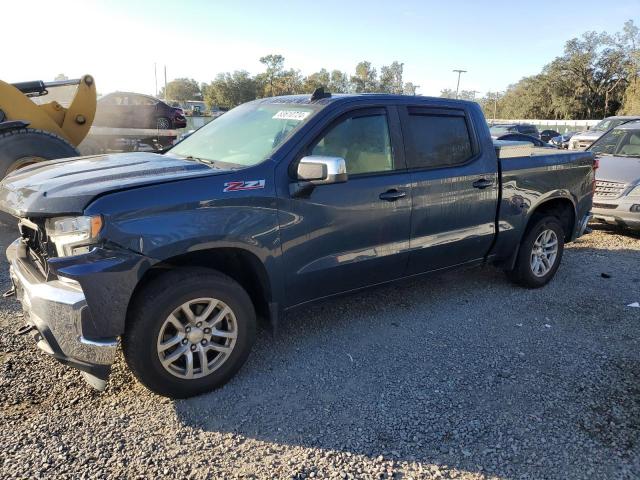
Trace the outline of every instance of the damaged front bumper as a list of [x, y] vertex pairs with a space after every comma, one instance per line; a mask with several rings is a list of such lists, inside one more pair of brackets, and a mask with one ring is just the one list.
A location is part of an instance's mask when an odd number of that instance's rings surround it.
[[40, 272], [28, 260], [25, 247], [21, 240], [17, 240], [7, 249], [7, 255], [10, 265], [10, 273], [14, 288], [12, 292], [21, 303], [24, 311], [25, 327], [21, 329], [23, 333], [31, 332], [39, 348], [62, 363], [79, 369], [89, 384], [100, 390], [104, 389], [115, 357], [117, 346], [117, 337], [90, 339], [83, 335], [82, 326], [90, 322], [91, 314], [82, 288], [78, 282], [61, 277], [47, 281]]

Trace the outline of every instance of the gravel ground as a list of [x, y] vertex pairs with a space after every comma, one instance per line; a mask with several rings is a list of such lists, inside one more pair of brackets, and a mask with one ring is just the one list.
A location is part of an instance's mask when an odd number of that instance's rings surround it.
[[[174, 402], [151, 394], [133, 380], [120, 358], [105, 393], [93, 392], [76, 373], [36, 350], [30, 339], [12, 335], [21, 318], [15, 301], [0, 300], [0, 478], [176, 477], [205, 478], [559, 478], [640, 478], [640, 310], [626, 306], [640, 299], [640, 238], [599, 229], [568, 248], [556, 279], [544, 289], [531, 291], [511, 286], [500, 272], [490, 269], [451, 273], [400, 283], [288, 314], [275, 341], [264, 330], [244, 370], [222, 390], [193, 399]], [[0, 225], [0, 246], [4, 247], [13, 235], [7, 225]], [[4, 260], [0, 265], [0, 288], [9, 288]]]

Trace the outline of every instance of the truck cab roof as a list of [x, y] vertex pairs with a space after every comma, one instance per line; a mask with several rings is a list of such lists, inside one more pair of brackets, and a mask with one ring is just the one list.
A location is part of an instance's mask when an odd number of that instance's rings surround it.
[[474, 102], [464, 100], [433, 97], [418, 95], [406, 95], [379, 93], [331, 94], [327, 93], [325, 97], [313, 100], [311, 95], [306, 94], [298, 95], [288, 95], [273, 97], [269, 97], [255, 100], [249, 103], [264, 104], [291, 104], [314, 105], [325, 105], [361, 101], [364, 103], [373, 99], [385, 102], [407, 103], [442, 104], [450, 104], [454, 103], [459, 105], [466, 104], [473, 104]]

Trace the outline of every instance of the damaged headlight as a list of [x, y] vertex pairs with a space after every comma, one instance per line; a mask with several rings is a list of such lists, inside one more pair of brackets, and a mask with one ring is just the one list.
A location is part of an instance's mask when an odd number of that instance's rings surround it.
[[87, 253], [95, 242], [100, 231], [103, 225], [103, 221], [100, 215], [94, 216], [62, 217], [48, 219], [45, 224], [45, 229], [48, 237], [55, 245], [58, 256], [69, 256]]

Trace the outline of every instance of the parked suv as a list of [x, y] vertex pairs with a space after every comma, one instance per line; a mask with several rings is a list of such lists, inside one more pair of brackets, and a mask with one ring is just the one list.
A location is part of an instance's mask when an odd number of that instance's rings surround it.
[[631, 229], [640, 230], [640, 121], [632, 121], [619, 126], [608, 132], [599, 139], [588, 149], [598, 157], [600, 167], [597, 172], [596, 179], [596, 187], [593, 207], [594, 219], [601, 222]]
[[98, 99], [95, 119], [93, 124], [96, 126], [122, 128], [155, 129], [166, 130], [186, 127], [186, 119], [182, 109], [170, 106], [160, 100], [150, 96], [128, 92], [116, 92], [104, 96]]
[[631, 121], [640, 120], [640, 116], [613, 116], [604, 119], [587, 131], [576, 133], [569, 142], [569, 150], [584, 150], [586, 149], [609, 130]]
[[164, 154], [126, 153], [40, 163], [11, 174], [0, 183], [0, 209], [18, 218], [21, 235], [7, 250], [15, 294], [25, 309], [23, 333], [32, 332], [39, 346], [63, 362], [81, 370], [95, 387], [104, 388], [121, 338], [125, 360], [136, 377], [151, 390], [172, 397], [187, 397], [222, 386], [243, 366], [256, 337], [256, 316], [276, 324], [283, 313], [319, 300], [392, 281], [454, 267], [493, 264], [505, 270], [513, 281], [528, 288], [540, 288], [552, 280], [561, 262], [564, 244], [582, 235], [589, 219], [595, 178], [592, 153], [535, 149], [518, 142], [493, 142], [479, 104], [459, 100], [397, 95], [329, 95], [320, 91], [310, 95], [264, 98], [239, 106], [201, 128]]
[[531, 124], [524, 124], [495, 124], [490, 127], [491, 136], [495, 139], [509, 133], [518, 133], [528, 135], [540, 139], [540, 134], [536, 126]]

